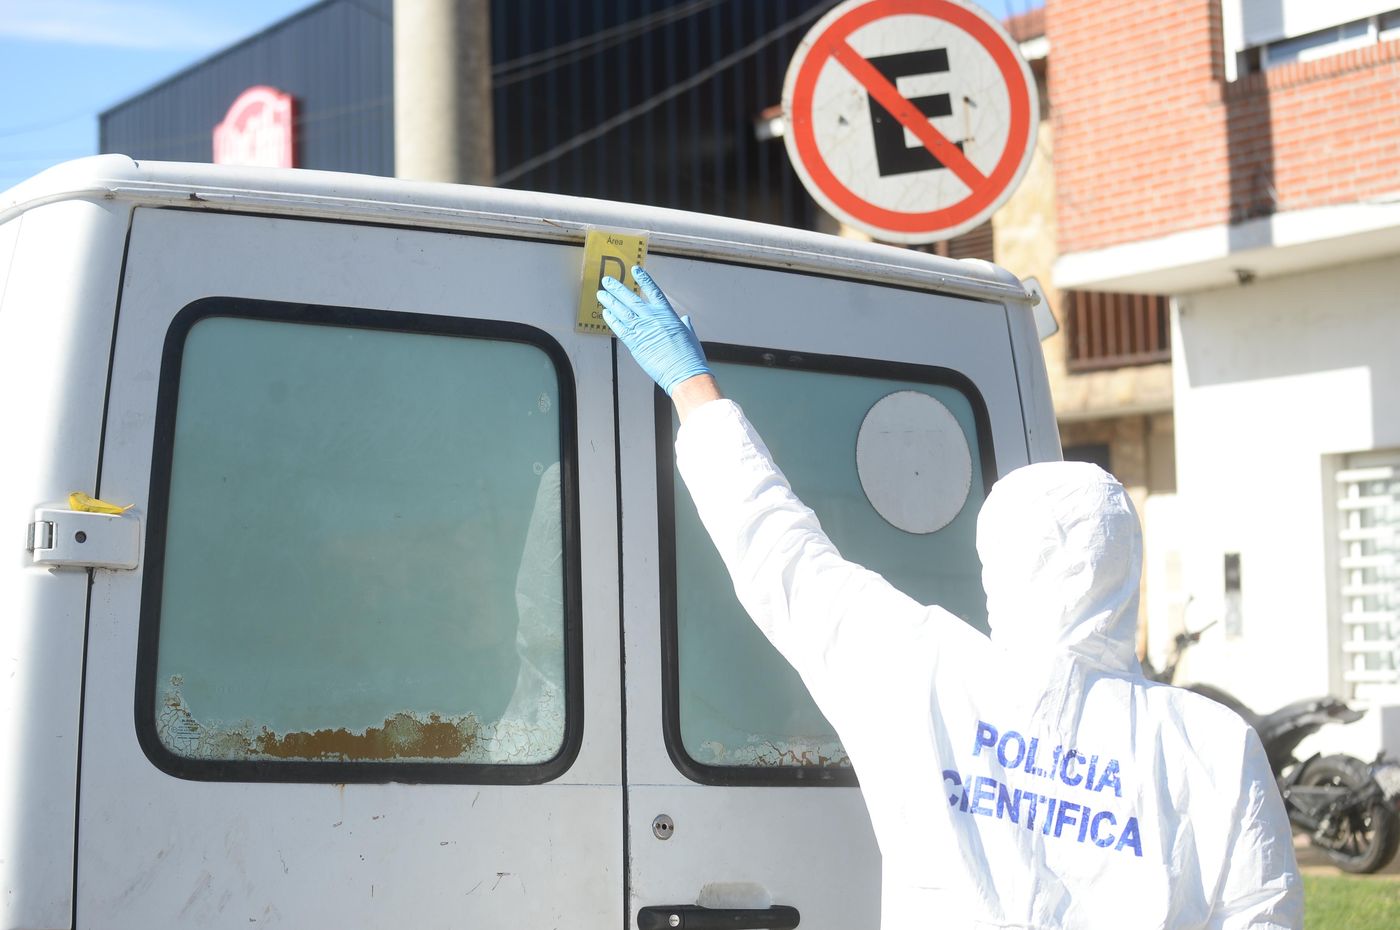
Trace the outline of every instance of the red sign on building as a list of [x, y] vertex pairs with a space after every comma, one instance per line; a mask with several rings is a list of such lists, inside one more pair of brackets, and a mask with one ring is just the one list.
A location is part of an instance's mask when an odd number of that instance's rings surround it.
[[245, 90], [231, 105], [224, 119], [213, 129], [213, 162], [217, 164], [270, 167], [295, 167], [294, 124], [294, 106], [292, 96], [274, 88], [260, 85]]

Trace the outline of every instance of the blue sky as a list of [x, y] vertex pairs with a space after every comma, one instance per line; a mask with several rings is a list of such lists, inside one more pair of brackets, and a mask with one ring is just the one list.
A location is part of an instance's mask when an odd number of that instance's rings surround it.
[[[97, 114], [216, 51], [312, 4], [315, 0], [0, 0], [0, 191], [57, 162], [97, 152]], [[980, 4], [1000, 17], [1042, 5], [1044, 0], [980, 0]]]

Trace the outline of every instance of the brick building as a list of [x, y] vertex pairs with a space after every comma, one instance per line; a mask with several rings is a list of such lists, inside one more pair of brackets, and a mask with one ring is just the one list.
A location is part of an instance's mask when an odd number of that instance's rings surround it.
[[[1178, 629], [1219, 621], [1183, 667], [1183, 677], [1222, 684], [1262, 711], [1299, 697], [1330, 691], [1376, 708], [1363, 722], [1335, 736], [1359, 752], [1400, 748], [1400, 303], [1400, 2], [1390, 0], [1163, 0], [1049, 0], [1045, 9], [1053, 162], [1056, 309], [1065, 314], [1064, 291], [1170, 296], [1170, 399], [1177, 492], [1147, 500], [1149, 623], [1156, 651]], [[1125, 401], [1138, 404], [1162, 388], [1143, 367]], [[1111, 391], [1121, 369], [1093, 389]]]

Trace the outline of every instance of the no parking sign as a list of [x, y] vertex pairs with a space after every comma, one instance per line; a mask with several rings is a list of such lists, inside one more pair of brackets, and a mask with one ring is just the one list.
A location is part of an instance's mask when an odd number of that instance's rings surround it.
[[1039, 114], [1035, 83], [1029, 69], [1000, 25], [981, 9], [958, 0], [848, 0], [827, 13], [803, 39], [788, 69], [783, 95], [784, 137], [790, 158], [811, 195], [837, 218], [887, 242], [922, 243], [953, 237], [982, 223], [1008, 198], [1025, 173], [1033, 153]]

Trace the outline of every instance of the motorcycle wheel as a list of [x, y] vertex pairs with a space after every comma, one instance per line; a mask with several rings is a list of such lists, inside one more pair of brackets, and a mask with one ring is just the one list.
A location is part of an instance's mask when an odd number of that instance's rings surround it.
[[[1395, 856], [1400, 839], [1400, 822], [1394, 812], [1382, 802], [1378, 801], [1338, 813], [1342, 820], [1338, 825], [1332, 838], [1335, 848], [1316, 841], [1336, 866], [1345, 871], [1360, 874], [1372, 873], [1386, 866]], [[1357, 759], [1344, 755], [1332, 755], [1317, 758], [1308, 763], [1299, 778], [1299, 784], [1314, 787], [1334, 787], [1360, 790], [1372, 779], [1368, 767]]]

